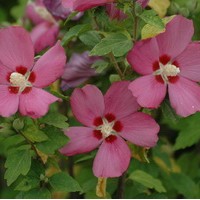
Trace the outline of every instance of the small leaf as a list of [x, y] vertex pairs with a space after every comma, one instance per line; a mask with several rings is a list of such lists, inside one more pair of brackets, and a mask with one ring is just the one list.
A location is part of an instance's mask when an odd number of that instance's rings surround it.
[[98, 33], [97, 31], [89, 31], [85, 33], [84, 33], [79, 36], [79, 38], [84, 44], [88, 46], [93, 47], [98, 43], [100, 42], [101, 38]]
[[121, 33], [113, 33], [111, 34], [110, 34], [101, 40], [101, 42], [99, 43], [91, 50], [90, 55], [95, 55], [102, 56], [107, 54], [111, 52], [113, 52], [114, 56], [119, 57], [124, 55], [132, 48], [133, 44], [130, 38], [129, 38], [125, 35]]
[[108, 67], [109, 63], [103, 60], [99, 60], [95, 62], [91, 67], [91, 68], [95, 68], [95, 69], [97, 73], [101, 73]]
[[49, 178], [50, 185], [52, 186], [54, 190], [62, 192], [74, 192], [81, 191], [82, 193], [82, 189], [77, 181], [70, 176], [66, 173], [62, 172], [55, 174]]
[[109, 77], [109, 79], [111, 83], [116, 82], [121, 80], [120, 76], [117, 74], [111, 74]]
[[48, 140], [48, 138], [46, 134], [42, 131], [38, 129], [35, 125], [28, 125], [22, 132], [24, 136], [30, 140], [32, 142], [40, 142]]
[[68, 30], [64, 37], [62, 41], [62, 45], [65, 45], [71, 40], [75, 37], [77, 37], [83, 33], [89, 31], [91, 29], [91, 25], [89, 24], [82, 24], [80, 25], [81, 24], [74, 26]]
[[30, 169], [31, 165], [31, 151], [29, 150], [23, 150], [19, 151], [16, 151], [9, 154], [6, 161], [5, 166], [7, 169], [5, 174], [5, 178], [7, 181], [7, 185], [9, 186], [17, 179], [19, 175], [26, 175]]
[[143, 185], [148, 188], [153, 189], [154, 189], [158, 192], [166, 192], [166, 191], [161, 182], [161, 181], [153, 177], [145, 172], [140, 170], [137, 170], [132, 173], [131, 174], [129, 178], [132, 180], [137, 182]]
[[36, 188], [38, 189], [34, 189], [27, 192], [22, 193], [21, 195], [22, 197], [20, 198], [29, 199], [51, 199], [51, 195], [50, 191], [46, 188]]
[[65, 116], [57, 112], [53, 112], [49, 113], [45, 116], [41, 118], [40, 117], [40, 122], [43, 123], [54, 126], [58, 128], [67, 128], [68, 126], [68, 124], [66, 122], [68, 118]]

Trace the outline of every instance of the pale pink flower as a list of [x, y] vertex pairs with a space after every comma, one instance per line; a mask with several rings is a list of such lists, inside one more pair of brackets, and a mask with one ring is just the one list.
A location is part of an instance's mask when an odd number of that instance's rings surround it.
[[72, 3], [73, 9], [73, 10], [77, 11], [81, 12], [79, 11], [84, 11], [94, 7], [106, 5], [104, 4], [114, 2], [114, 0], [63, 0], [62, 1], [64, 7], [68, 7], [68, 2], [70, 1]]
[[159, 131], [159, 126], [151, 116], [143, 113], [137, 112], [139, 106], [129, 90], [128, 89], [129, 81], [125, 81], [121, 82], [117, 82], [112, 85], [104, 96], [102, 94], [100, 90], [95, 86], [87, 85], [81, 89], [75, 89], [71, 97], [71, 102], [72, 112], [79, 121], [87, 127], [72, 127], [64, 133], [70, 138], [69, 143], [59, 151], [65, 155], [70, 156], [91, 151], [99, 147], [97, 154], [94, 160], [93, 169], [94, 175], [98, 177], [117, 177], [122, 175], [128, 168], [131, 156], [131, 153], [125, 140], [127, 140], [139, 146], [148, 147], [153, 147], [156, 143], [158, 139], [157, 134]]
[[168, 89], [169, 99], [173, 108], [176, 110], [176, 113], [184, 117], [192, 114], [200, 110], [200, 87], [196, 82], [200, 82], [200, 43], [194, 42], [190, 42], [194, 31], [193, 22], [181, 16], [176, 16], [167, 24], [165, 32], [158, 35], [157, 37], [137, 42], [132, 50], [128, 54], [127, 59], [135, 71], [143, 76], [135, 80], [130, 84], [129, 88], [137, 99], [138, 102], [141, 106], [151, 108], [157, 108], [161, 103], [165, 97]]
[[136, 0], [136, 2], [142, 6], [142, 8], [145, 8], [150, 0]]
[[96, 75], [98, 74], [94, 71], [96, 70], [90, 67], [97, 61], [102, 59], [101, 58], [97, 56], [89, 56], [89, 52], [87, 51], [86, 51], [81, 54], [74, 53], [67, 64], [66, 64], [64, 72], [62, 76], [62, 80], [61, 85], [62, 90], [66, 90], [77, 86], [84, 82], [91, 77]]
[[23, 28], [19, 27], [9, 27], [0, 29], [0, 74], [1, 78], [0, 83], [0, 115], [5, 117], [9, 117], [18, 111], [23, 115], [29, 116], [33, 118], [37, 118], [45, 115], [48, 111], [49, 105], [58, 100], [58, 98], [54, 96], [42, 89], [55, 81], [62, 75], [64, 68], [66, 60], [65, 51], [61, 46], [59, 42], [54, 46], [50, 49], [42, 56], [39, 59], [35, 64], [34, 61], [34, 50], [32, 42], [30, 36]]
[[48, 47], [51, 47], [56, 43], [59, 32], [59, 25], [56, 20], [46, 8], [44, 5], [42, 0], [36, 0], [33, 2], [31, 2], [27, 4], [26, 13], [27, 17], [36, 25], [32, 30], [31, 33], [31, 38], [33, 42], [34, 46], [35, 52], [38, 53]]
[[111, 19], [123, 20], [123, 19], [127, 18], [127, 16], [123, 11], [116, 7], [116, 3], [109, 3], [111, 4], [106, 4], [106, 10], [108, 14]]

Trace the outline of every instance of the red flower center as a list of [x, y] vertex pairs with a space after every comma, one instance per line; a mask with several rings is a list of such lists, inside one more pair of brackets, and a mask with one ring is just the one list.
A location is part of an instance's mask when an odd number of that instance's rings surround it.
[[170, 56], [166, 55], [164, 55], [159, 58], [159, 61], [154, 62], [153, 67], [154, 74], [157, 81], [161, 83], [165, 83], [166, 84], [170, 82], [170, 83], [174, 83], [179, 79], [178, 75], [180, 72], [179, 65], [176, 60], [172, 62]]
[[117, 136], [117, 133], [121, 131], [123, 128], [123, 126], [121, 122], [117, 120], [116, 119], [115, 115], [112, 114], [112, 113], [108, 113], [102, 118], [103, 117], [99, 117], [95, 118], [93, 123], [96, 127], [96, 128], [93, 132], [94, 137], [98, 138], [96, 139], [100, 139], [104, 138], [106, 142], [112, 143], [112, 142], [116, 140]]
[[27, 93], [31, 91], [32, 89], [32, 83], [35, 81], [36, 77], [35, 73], [33, 72], [28, 71], [26, 67], [22, 66], [18, 66], [17, 68], [16, 66], [16, 71], [8, 74], [7, 79], [10, 83], [9, 90], [10, 93], [18, 94], [16, 93]]

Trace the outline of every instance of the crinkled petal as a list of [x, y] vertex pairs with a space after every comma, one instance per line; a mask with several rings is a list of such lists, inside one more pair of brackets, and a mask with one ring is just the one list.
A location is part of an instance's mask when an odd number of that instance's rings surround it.
[[70, 100], [73, 114], [74, 114], [78, 121], [87, 126], [92, 127], [94, 126], [94, 119], [97, 117], [101, 117], [104, 115], [104, 111], [105, 107], [104, 104], [104, 100], [103, 96], [101, 92], [96, 86], [91, 85], [87, 85], [81, 89], [78, 88], [73, 91], [75, 92], [73, 92]]
[[175, 59], [178, 63], [180, 68], [180, 76], [182, 76], [186, 78], [191, 79], [191, 80], [199, 82], [200, 80], [200, 43], [196, 43], [198, 42], [189, 44], [187, 48]]
[[128, 61], [134, 70], [138, 73], [143, 75], [147, 75], [153, 73], [153, 64], [157, 61], [159, 60], [159, 48], [157, 42], [155, 38], [151, 38], [153, 39], [149, 39], [137, 42], [131, 51], [128, 53], [127, 58]]
[[139, 105], [137, 102], [135, 97], [133, 97], [133, 96], [128, 88], [128, 87], [130, 83], [129, 81], [120, 81], [122, 82], [117, 82], [113, 83], [105, 95], [104, 100], [105, 98], [105, 114], [109, 113], [113, 114], [119, 119], [129, 115], [137, 111], [139, 107]]
[[[114, 0], [91, 0], [93, 1], [89, 0], [75, 0], [73, 4], [73, 9], [77, 11], [84, 11], [91, 8], [99, 6], [101, 6], [107, 3], [114, 2]], [[68, 0], [64, 0], [62, 1], [66, 1]]]
[[101, 140], [100, 140], [93, 135], [93, 131], [94, 129], [86, 127], [72, 127], [68, 129], [70, 130], [66, 130], [65, 133], [70, 139], [70, 140], [64, 147], [60, 149], [60, 152], [65, 155], [70, 156], [83, 153], [86, 153], [91, 151], [98, 147], [101, 142]]
[[42, 89], [36, 88], [33, 87], [30, 92], [23, 94], [20, 95], [20, 97], [19, 110], [22, 115], [29, 116], [33, 118], [38, 118], [43, 116], [48, 112], [50, 104], [51, 104], [58, 100], [58, 98], [54, 96]]
[[157, 141], [158, 141], [158, 137], [157, 135], [159, 131], [159, 126], [151, 116], [146, 114], [137, 112], [122, 119], [120, 121], [123, 125], [122, 132], [121, 130], [120, 136], [121, 136], [132, 143], [137, 145], [140, 146], [147, 147], [151, 147], [155, 146]]
[[0, 62], [5, 66], [9, 68], [14, 71], [16, 70], [16, 67], [22, 66], [27, 68], [29, 69], [32, 67], [34, 59], [34, 51], [32, 42], [30, 36], [27, 31], [21, 27], [13, 26], [9, 27], [0, 29]]
[[10, 93], [9, 90], [8, 86], [4, 85], [0, 85], [0, 115], [4, 117], [9, 117], [17, 112], [19, 104], [19, 96], [16, 94]]
[[60, 42], [57, 42], [55, 46], [54, 46], [45, 53], [36, 63], [33, 69], [36, 75], [36, 79], [33, 85], [37, 87], [45, 87], [49, 85], [58, 79], [63, 74], [65, 65], [66, 59], [64, 48], [60, 45]]
[[162, 33], [156, 37], [160, 51], [160, 56], [165, 55], [167, 55], [171, 57], [172, 58], [174, 58], [180, 54], [187, 46], [190, 42], [192, 38], [194, 31], [193, 23], [192, 20], [188, 20], [188, 19], [179, 15], [175, 17], [166, 25], [166, 31], [163, 33]]
[[147, 75], [149, 76], [145, 76], [138, 78], [132, 82], [131, 83], [129, 86], [129, 88], [133, 95], [134, 96], [137, 98], [137, 102], [141, 105], [139, 106], [150, 108], [157, 108], [161, 103], [165, 97], [167, 89], [167, 86], [164, 84], [157, 81], [153, 75]]
[[[57, 24], [53, 24], [48, 22], [44, 22], [34, 27], [30, 34], [34, 45], [35, 52], [37, 53], [46, 48], [49, 47], [53, 46], [56, 42], [59, 31], [59, 28]], [[48, 34], [48, 38], [47, 36]]]
[[168, 89], [169, 94], [170, 102], [172, 106], [175, 110], [177, 114], [181, 116], [186, 117], [190, 115], [196, 113], [194, 112], [200, 111], [200, 86], [196, 83], [185, 78], [181, 77], [180, 77], [178, 81], [174, 84], [169, 84]]
[[101, 145], [98, 151], [94, 161], [93, 168], [93, 172], [95, 176], [100, 177], [107, 177], [105, 178], [114, 177], [118, 177], [122, 175], [127, 169], [128, 168], [131, 156], [131, 153], [129, 148], [125, 141], [122, 138], [118, 137], [112, 143], [104, 141]]

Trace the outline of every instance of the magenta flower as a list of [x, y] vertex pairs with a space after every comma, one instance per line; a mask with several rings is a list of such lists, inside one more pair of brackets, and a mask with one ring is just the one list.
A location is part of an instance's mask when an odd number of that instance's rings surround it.
[[10, 116], [17, 112], [18, 108], [21, 114], [35, 118], [41, 117], [47, 113], [50, 104], [58, 100], [58, 98], [50, 94], [42, 89], [52, 83], [62, 75], [64, 68], [66, 60], [65, 51], [61, 46], [59, 42], [54, 46], [50, 49], [34, 64], [34, 50], [33, 45], [31, 39], [29, 35], [23, 28], [19, 27], [9, 27], [7, 28], [0, 29], [0, 74], [1, 78], [0, 83], [0, 115], [6, 117]]
[[142, 8], [145, 8], [150, 0], [136, 0], [136, 2], [142, 6]]
[[94, 68], [93, 70], [91, 67], [93, 63], [94, 64], [96, 61], [101, 60], [100, 57], [94, 56], [89, 56], [89, 52], [87, 50], [85, 53], [79, 54], [74, 53], [67, 64], [66, 64], [64, 73], [63, 73], [61, 85], [62, 90], [67, 90], [67, 89], [75, 87], [79, 85], [91, 77], [97, 75]]
[[130, 84], [129, 88], [137, 99], [138, 102], [141, 106], [151, 108], [157, 108], [161, 103], [165, 97], [168, 88], [169, 98], [172, 106], [176, 111], [176, 113], [184, 117], [192, 114], [200, 110], [200, 87], [196, 82], [200, 82], [200, 43], [195, 42], [191, 42], [191, 40], [194, 30], [192, 21], [180, 16], [176, 16], [173, 20], [168, 23], [166, 27], [166, 32], [163, 33], [154, 38], [141, 41], [139, 41], [129, 53], [127, 57], [128, 61], [136, 72], [144, 76], [135, 80]]
[[81, 12], [79, 11], [84, 11], [94, 7], [105, 5], [106, 3], [110, 3], [115, 1], [113, 0], [62, 0], [62, 2], [64, 7], [68, 7], [68, 3], [69, 1], [72, 2], [73, 6], [73, 10], [77, 11]]
[[123, 19], [127, 18], [127, 15], [121, 10], [116, 7], [116, 3], [111, 3], [106, 5], [106, 10], [108, 14], [111, 19], [123, 20]]
[[64, 133], [70, 138], [69, 143], [59, 151], [65, 155], [70, 156], [91, 151], [99, 147], [97, 154], [94, 160], [93, 169], [94, 175], [98, 177], [116, 177], [121, 176], [123, 172], [127, 170], [131, 157], [131, 153], [125, 141], [125, 139], [137, 145], [145, 147], [153, 147], [156, 143], [158, 139], [157, 134], [159, 130], [159, 125], [147, 114], [137, 112], [139, 106], [128, 89], [129, 81], [124, 81], [122, 82], [117, 82], [112, 85], [107, 92], [104, 97], [99, 89], [95, 86], [87, 85], [81, 89], [75, 89], [71, 97], [71, 105], [73, 113], [78, 120], [87, 127], [72, 127]]

